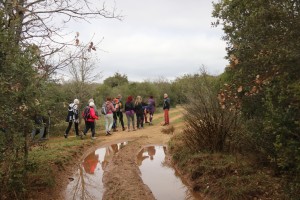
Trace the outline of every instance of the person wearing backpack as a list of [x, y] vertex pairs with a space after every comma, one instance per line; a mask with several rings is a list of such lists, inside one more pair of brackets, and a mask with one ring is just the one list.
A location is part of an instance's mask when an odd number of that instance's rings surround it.
[[96, 105], [93, 99], [89, 99], [87, 104], [85, 108], [84, 109], [83, 114], [82, 112], [82, 117], [84, 115], [85, 111], [89, 109], [89, 103], [92, 102], [94, 103], [94, 105], [95, 115], [99, 117], [98, 111]]
[[99, 117], [98, 110], [97, 111], [97, 107], [94, 100], [95, 99], [89, 99], [87, 107], [88, 105], [89, 107], [89, 103], [92, 102], [94, 103], [94, 105], [95, 115]]
[[128, 129], [128, 133], [130, 130], [130, 122], [132, 122], [132, 127], [133, 131], [137, 130], [135, 129], [134, 114], [135, 114], [134, 109], [134, 105], [132, 96], [128, 96], [127, 100], [125, 104], [125, 111], [127, 119]]
[[113, 124], [113, 112], [116, 110], [113, 105], [111, 101], [113, 100], [109, 97], [107, 97], [105, 104], [105, 124], [106, 132], [106, 136], [111, 135], [111, 131]]
[[170, 103], [170, 99], [169, 99], [167, 94], [165, 92], [164, 97], [163, 104], [164, 116], [165, 124], [164, 122], [163, 126], [169, 125], [169, 115]]
[[68, 112], [66, 120], [67, 123], [68, 121], [68, 126], [66, 130], [65, 131], [64, 137], [67, 138], [70, 130], [72, 126], [73, 122], [74, 123], [76, 135], [76, 137], [80, 136], [78, 127], [79, 125], [79, 108], [78, 110], [79, 101], [78, 99], [74, 99], [73, 103], [70, 103], [68, 107]]
[[119, 117], [119, 122], [121, 123], [122, 129], [124, 132], [125, 130], [126, 129], [124, 125], [123, 116], [124, 108], [121, 94], [119, 94], [117, 98], [119, 103], [119, 104], [116, 114], [117, 112], [118, 119]]
[[85, 129], [83, 133], [85, 137], [89, 129], [91, 129], [92, 134], [91, 139], [95, 139], [95, 120], [98, 120], [98, 116], [96, 116], [96, 113], [94, 107], [95, 106], [94, 102], [90, 102], [89, 104], [89, 108], [86, 108], [83, 113], [82, 115], [85, 121]]

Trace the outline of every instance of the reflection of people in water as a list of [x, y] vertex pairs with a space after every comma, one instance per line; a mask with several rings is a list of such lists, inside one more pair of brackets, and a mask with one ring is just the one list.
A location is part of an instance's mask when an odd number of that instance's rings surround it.
[[165, 146], [163, 146], [163, 150], [165, 155], [167, 155], [167, 147]]
[[94, 172], [96, 168], [98, 163], [98, 159], [99, 155], [94, 152], [90, 154], [84, 159], [83, 165], [85, 172], [89, 173], [90, 174], [94, 174]]
[[119, 149], [118, 150], [118, 145], [116, 144], [112, 144], [111, 147], [113, 151], [113, 153], [117, 153]]
[[104, 161], [102, 161], [101, 165], [103, 172], [106, 167], [108, 163], [105, 159]]
[[150, 156], [150, 160], [153, 160], [154, 158], [155, 152], [156, 154], [155, 146], [149, 146], [148, 148], [147, 146], [148, 155]]
[[103, 170], [105, 169], [108, 163], [112, 158], [114, 154], [114, 149], [112, 149], [116, 147], [113, 147], [113, 145], [110, 146], [106, 147], [106, 150], [103, 162], [101, 163], [102, 169]]
[[138, 153], [137, 158], [137, 162], [138, 166], [142, 166], [141, 165], [144, 159], [148, 158], [150, 156], [143, 156], [144, 151], [145, 153], [145, 148], [144, 148]]

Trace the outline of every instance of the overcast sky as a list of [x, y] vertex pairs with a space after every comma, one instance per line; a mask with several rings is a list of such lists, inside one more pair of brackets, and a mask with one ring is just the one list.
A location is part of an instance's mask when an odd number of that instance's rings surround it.
[[221, 28], [216, 28], [211, 26], [211, 22], [216, 20], [210, 16], [213, 8], [211, 0], [115, 0], [117, 9], [124, 17], [122, 21], [111, 19], [100, 19], [94, 20], [89, 23], [83, 23], [71, 24], [70, 29], [75, 32], [78, 31], [81, 38], [89, 38], [94, 35], [93, 40], [98, 41], [103, 37], [105, 38], [97, 48], [97, 55], [101, 62], [97, 64], [97, 71], [102, 71], [103, 76], [102, 80], [112, 75], [116, 72], [127, 75], [130, 82], [131, 81], [155, 80], [162, 77], [167, 79], [172, 80], [185, 74], [193, 74], [198, 72], [200, 67], [204, 65], [209, 73], [217, 75], [223, 72], [225, 67], [229, 63], [224, 58], [226, 54], [225, 49], [225, 43], [221, 38], [223, 34]]

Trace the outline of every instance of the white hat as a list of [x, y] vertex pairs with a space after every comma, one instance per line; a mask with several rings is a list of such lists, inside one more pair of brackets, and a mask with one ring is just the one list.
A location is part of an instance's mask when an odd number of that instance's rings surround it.
[[74, 104], [78, 104], [77, 105], [79, 104], [79, 100], [78, 99], [74, 99]]
[[95, 106], [94, 102], [90, 102], [89, 105], [90, 107], [94, 107]]

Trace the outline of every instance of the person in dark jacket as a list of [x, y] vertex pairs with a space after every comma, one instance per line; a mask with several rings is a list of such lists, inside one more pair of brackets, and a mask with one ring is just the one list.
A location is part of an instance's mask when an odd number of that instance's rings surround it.
[[117, 112], [116, 112], [119, 119], [119, 121], [122, 127], [122, 130], [125, 131], [125, 128], [123, 118], [124, 107], [121, 94], [119, 94], [117, 98], [119, 102], [119, 106], [118, 107]]
[[136, 129], [135, 130], [134, 114], [134, 105], [132, 96], [128, 96], [127, 100], [125, 104], [125, 111], [127, 119], [128, 129], [128, 133], [130, 130], [130, 121], [132, 124], [132, 130], [135, 131]]
[[142, 104], [142, 98], [141, 96], [137, 96], [136, 98], [135, 105], [135, 111], [136, 115], [137, 127], [139, 129], [143, 128], [144, 114], [144, 110]]
[[169, 115], [170, 103], [170, 99], [169, 99], [167, 94], [165, 92], [164, 97], [163, 104], [164, 116], [165, 124], [164, 122], [163, 126], [169, 125]]
[[68, 114], [66, 119], [66, 123], [67, 122], [69, 123], [64, 135], [65, 138], [67, 138], [70, 130], [72, 126], [73, 122], [75, 127], [76, 136], [80, 136], [79, 133], [79, 128], [78, 130], [79, 122], [79, 108], [78, 110], [79, 101], [78, 99], [74, 99], [74, 102], [70, 104], [69, 105], [68, 110]]
[[46, 139], [47, 131], [47, 121], [46, 117], [43, 116], [38, 114], [35, 114], [34, 117], [34, 125], [35, 123], [33, 130], [32, 129], [32, 134], [31, 136], [33, 140], [35, 136], [39, 134], [39, 138], [40, 140], [45, 139]]
[[149, 118], [149, 125], [153, 125], [152, 123], [153, 117], [155, 110], [155, 105], [156, 107], [155, 103], [155, 99], [154, 101], [153, 96], [150, 96], [148, 100], [148, 108], [147, 106], [149, 113], [150, 117]]
[[117, 132], [118, 131], [117, 126], [118, 116], [117, 118], [117, 113], [119, 109], [119, 101], [116, 97], [112, 102], [115, 109], [115, 111], [113, 113], [113, 127], [112, 125], [113, 132]]

